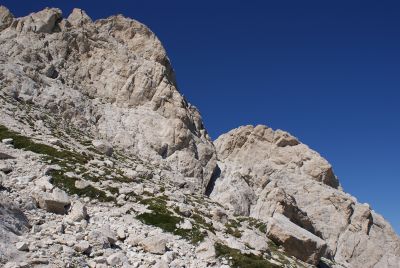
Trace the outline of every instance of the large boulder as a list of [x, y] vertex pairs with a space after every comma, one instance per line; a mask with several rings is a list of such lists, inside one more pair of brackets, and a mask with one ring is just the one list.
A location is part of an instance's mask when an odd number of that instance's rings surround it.
[[139, 242], [139, 245], [141, 245], [145, 251], [154, 254], [159, 254], [161, 255], [165, 253], [167, 249], [166, 246], [167, 240], [164, 236], [160, 235], [156, 235], [158, 236], [150, 236], [145, 238]]
[[277, 213], [276, 212], [269, 222], [267, 229], [267, 236], [276, 243], [283, 246], [287, 253], [305, 262], [315, 265], [319, 263], [320, 259], [324, 254], [327, 247], [326, 243], [322, 239], [293, 223], [287, 218], [281, 214]]
[[392, 263], [392, 256], [400, 256], [400, 240], [389, 224], [379, 215], [374, 212], [368, 205], [358, 203], [356, 199], [342, 190], [330, 164], [316, 152], [311, 149], [286, 132], [282, 131], [275, 131], [265, 126], [244, 126], [222, 135], [215, 141], [219, 162], [220, 173], [209, 186], [208, 193], [212, 199], [221, 203], [227, 208], [237, 214], [246, 215], [267, 221], [273, 215], [278, 213], [285, 215], [291, 222], [323, 239], [327, 243], [326, 257], [330, 257], [344, 266], [357, 267], [373, 267], [375, 263]]
[[73, 203], [71, 209], [68, 214], [67, 219], [73, 222], [78, 222], [83, 220], [87, 220], [89, 216], [88, 215], [86, 206], [81, 202], [79, 201], [77, 201]]
[[49, 192], [45, 192], [37, 193], [36, 196], [36, 200], [38, 203], [39, 207], [46, 210], [46, 211], [58, 214], [66, 214], [68, 210], [71, 203], [70, 199], [67, 193], [64, 191], [58, 188], [54, 188], [49, 194]]

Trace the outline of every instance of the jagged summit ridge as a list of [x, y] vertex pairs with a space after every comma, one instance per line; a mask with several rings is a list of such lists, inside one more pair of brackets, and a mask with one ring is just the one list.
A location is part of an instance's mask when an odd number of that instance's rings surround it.
[[107, 140], [115, 145], [150, 159], [163, 159], [167, 162], [175, 162], [174, 167], [185, 176], [199, 178], [206, 185], [215, 167], [215, 150], [202, 124], [201, 117], [196, 108], [188, 103], [177, 90], [172, 69], [165, 51], [157, 37], [144, 25], [134, 20], [119, 15], [93, 22], [84, 11], [76, 9], [64, 20], [59, 9], [46, 9], [22, 18], [12, 19], [11, 13], [3, 7], [2, 16], [1, 48], [0, 53], [6, 64], [2, 65], [3, 71], [2, 88], [6, 94], [22, 101], [39, 105], [52, 113], [59, 115], [67, 120], [59, 123], [71, 124], [88, 131], [98, 138]]

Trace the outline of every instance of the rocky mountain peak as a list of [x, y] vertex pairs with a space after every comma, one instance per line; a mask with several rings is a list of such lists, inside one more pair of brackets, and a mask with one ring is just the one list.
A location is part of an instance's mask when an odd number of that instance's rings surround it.
[[400, 240], [389, 224], [367, 204], [361, 204], [353, 197], [343, 191], [328, 161], [287, 132], [263, 126], [243, 126], [222, 135], [213, 143], [209, 137], [198, 110], [181, 95], [177, 88], [174, 72], [161, 42], [151, 30], [139, 22], [119, 15], [93, 21], [83, 10], [76, 9], [65, 19], [58, 8], [48, 8], [21, 18], [15, 18], [5, 6], [0, 7], [0, 266], [9, 267], [232, 267], [400, 267]]
[[[11, 69], [4, 72], [4, 92], [17, 100], [36, 104], [67, 120], [62, 122], [90, 132], [94, 137], [106, 140], [111, 143], [147, 158], [176, 162], [175, 168], [186, 176], [199, 178], [206, 185], [215, 167], [215, 153], [214, 148], [202, 124], [200, 115], [195, 107], [189, 104], [177, 90], [172, 69], [161, 42], [147, 27], [136, 21], [119, 15], [93, 22], [83, 10], [75, 9], [66, 20], [62, 18], [60, 9], [48, 9], [24, 17], [14, 19], [1, 32], [1, 55], [9, 61], [2, 67]], [[3, 13], [8, 15], [9, 11], [3, 7]]]
[[84, 25], [90, 25], [93, 23], [92, 19], [88, 16], [84, 10], [78, 8], [74, 8], [71, 13], [68, 17], [67, 20], [72, 26], [73, 27], [80, 27], [82, 28], [86, 26]]

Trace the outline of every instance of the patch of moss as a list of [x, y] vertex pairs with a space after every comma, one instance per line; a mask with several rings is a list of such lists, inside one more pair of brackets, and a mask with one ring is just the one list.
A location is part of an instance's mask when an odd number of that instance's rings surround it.
[[114, 194], [119, 194], [119, 189], [116, 187], [107, 187], [107, 189], [111, 194], [116, 195]]
[[105, 192], [96, 188], [92, 186], [91, 185], [83, 189], [79, 189], [75, 187], [75, 183], [76, 179], [74, 178], [70, 178], [63, 175], [63, 171], [58, 171], [54, 170], [48, 174], [52, 176], [52, 183], [56, 186], [64, 190], [68, 193], [72, 195], [72, 194], [76, 194], [79, 196], [83, 197], [87, 197], [99, 200], [101, 202], [115, 202], [115, 198], [111, 196], [107, 196]]
[[196, 213], [193, 213], [191, 216], [191, 217], [197, 224], [202, 226], [204, 228], [215, 234], [216, 233], [215, 229], [212, 224], [213, 223], [207, 223], [205, 219], [203, 217]]
[[78, 153], [66, 150], [58, 150], [51, 146], [45, 144], [37, 143], [33, 141], [29, 138], [18, 133], [10, 130], [4, 126], [0, 124], [0, 139], [11, 138], [13, 139], [14, 148], [18, 149], [22, 149], [34, 152], [35, 153], [45, 155], [50, 157], [54, 159], [59, 159], [76, 162], [76, 163], [83, 164], [87, 163], [90, 159]]
[[257, 219], [250, 217], [239, 217], [236, 219], [240, 222], [242, 222], [247, 221], [250, 227], [256, 228], [260, 230], [260, 232], [265, 233], [266, 233], [267, 225], [263, 222]]
[[173, 212], [168, 209], [166, 201], [168, 199], [164, 196], [160, 196], [162, 197], [157, 197], [141, 200], [140, 203], [147, 205], [149, 210], [153, 211], [149, 213], [143, 213], [137, 216], [137, 219], [148, 225], [156, 226], [166, 231], [182, 237], [194, 244], [198, 243], [200, 241], [204, 240], [204, 235], [197, 224], [194, 224], [191, 230], [182, 229], [176, 227], [184, 218], [176, 216]]
[[244, 254], [239, 251], [241, 250], [234, 249], [220, 243], [216, 243], [215, 245], [216, 257], [223, 257], [231, 261], [231, 266], [235, 268], [272, 268], [279, 267], [278, 265], [274, 264], [260, 256], [252, 254]]
[[117, 176], [114, 178], [115, 180], [123, 183], [125, 182], [127, 183], [132, 182], [132, 179], [128, 178], [130, 177], [125, 176], [124, 172], [120, 169], [116, 169]]
[[236, 221], [232, 219], [230, 219], [225, 225], [226, 229], [226, 233], [230, 234], [235, 237], [238, 238], [240, 238], [242, 235], [240, 230], [238, 229], [241, 225], [239, 221]]
[[84, 178], [86, 180], [95, 182], [99, 182], [100, 180], [99, 178], [91, 175], [90, 172], [86, 172], [82, 174], [81, 173], [82, 178]]

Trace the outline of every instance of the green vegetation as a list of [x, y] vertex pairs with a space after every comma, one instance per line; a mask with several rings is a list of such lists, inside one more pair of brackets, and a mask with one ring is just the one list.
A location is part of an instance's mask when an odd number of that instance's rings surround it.
[[[106, 202], [115, 201], [115, 198], [107, 196], [107, 193], [92, 186], [89, 186], [83, 189], [79, 189], [75, 187], [76, 178], [70, 178], [64, 175], [65, 172], [72, 171], [77, 167], [84, 172], [87, 170], [82, 166], [92, 159], [91, 157], [68, 150], [60, 150], [48, 145], [35, 142], [31, 139], [16, 132], [11, 131], [4, 126], [0, 124], [0, 139], [11, 138], [13, 139], [14, 148], [21, 149], [34, 152], [35, 153], [43, 155], [43, 159], [52, 163], [57, 164], [61, 167], [61, 170], [53, 170], [48, 174], [52, 176], [52, 183], [56, 186], [64, 190], [70, 194], [76, 194], [80, 196], [88, 197], [97, 199], [102, 202]], [[94, 178], [90, 177], [85, 173], [82, 177], [94, 181]], [[115, 192], [114, 189], [109, 189], [111, 190]]]
[[242, 222], [247, 221], [249, 225], [249, 226], [254, 228], [259, 229], [260, 232], [265, 233], [266, 233], [267, 227], [267, 225], [263, 222], [257, 219], [250, 217], [246, 217], [242, 216], [237, 218], [237, 221]]
[[35, 153], [45, 155], [52, 158], [61, 160], [72, 161], [81, 164], [85, 164], [90, 159], [78, 153], [65, 150], [58, 150], [55, 148], [45, 144], [37, 143], [31, 140], [31, 139], [13, 131], [11, 131], [4, 126], [0, 124], [0, 139], [12, 138], [13, 142], [14, 148], [18, 149], [22, 149], [34, 152]]
[[201, 226], [205, 229], [206, 229], [215, 234], [215, 228], [214, 228], [212, 223], [207, 223], [205, 219], [199, 214], [197, 213], [193, 213], [191, 216], [191, 217], [197, 224]]
[[74, 178], [70, 178], [63, 175], [63, 171], [51, 171], [50, 174], [52, 177], [52, 183], [56, 186], [64, 190], [70, 194], [77, 194], [78, 196], [87, 197], [98, 200], [101, 202], [110, 202], [115, 201], [115, 198], [111, 196], [107, 196], [105, 192], [96, 188], [92, 186], [91, 185], [83, 189], [79, 189], [75, 187], [75, 183], [76, 179]]
[[257, 256], [253, 254], [244, 254], [239, 251], [241, 250], [234, 249], [219, 243], [215, 244], [215, 249], [217, 257], [223, 257], [230, 260], [232, 267], [237, 268], [271, 268], [280, 267], [265, 259], [261, 256]]
[[139, 220], [146, 224], [158, 227], [166, 231], [182, 237], [194, 244], [204, 240], [204, 234], [202, 233], [198, 224], [193, 224], [193, 228], [190, 230], [188, 230], [175, 227], [184, 219], [181, 217], [176, 216], [173, 212], [168, 209], [166, 200], [167, 200], [166, 196], [162, 196], [145, 199], [139, 202], [145, 205], [148, 205], [148, 209], [152, 211], [151, 213], [144, 213], [137, 216]]
[[280, 248], [279, 247], [276, 243], [271, 240], [268, 241], [268, 246], [270, 250], [275, 251], [276, 251]]
[[237, 238], [240, 238], [242, 235], [240, 230], [238, 229], [241, 225], [239, 221], [236, 221], [232, 219], [230, 219], [225, 225], [226, 229], [226, 233], [227, 233]]

